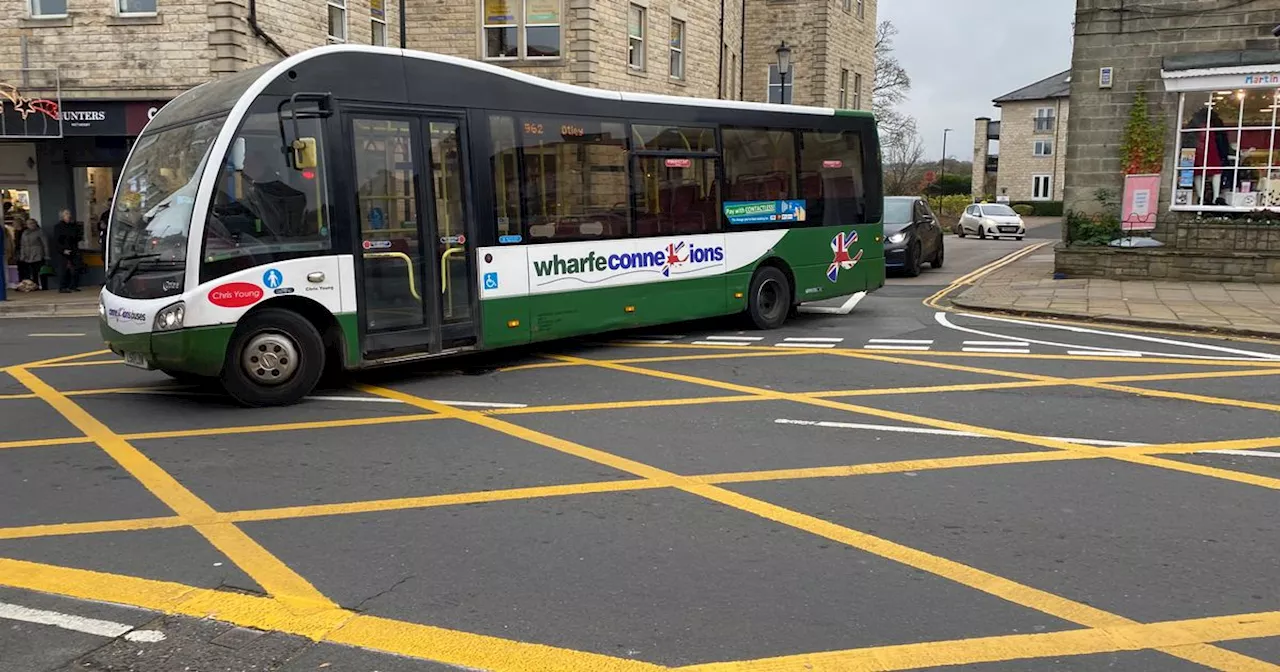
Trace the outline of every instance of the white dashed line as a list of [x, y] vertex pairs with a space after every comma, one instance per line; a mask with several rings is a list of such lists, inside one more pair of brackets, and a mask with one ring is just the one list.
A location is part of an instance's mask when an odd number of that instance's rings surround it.
[[840, 343], [844, 341], [844, 338], [814, 337], [795, 337], [791, 338], [785, 338], [784, 341], [789, 342], [810, 342], [833, 343]]
[[1088, 356], [1111, 357], [1130, 357], [1139, 358], [1143, 356], [1143, 353], [1139, 352], [1113, 351], [1072, 350], [1069, 350], [1066, 354], [1074, 356]]
[[836, 347], [836, 344], [832, 343], [824, 343], [792, 342], [785, 342], [774, 344], [774, 347], [788, 348], [813, 348], [832, 349]]
[[961, 352], [976, 353], [999, 354], [1030, 354], [1030, 350], [1025, 348], [1005, 348], [983, 347], [963, 347]]
[[87, 335], [84, 333], [32, 333], [27, 335], [30, 337], [82, 337]]
[[725, 347], [744, 347], [752, 345], [754, 344], [750, 342], [730, 341], [694, 341], [692, 345], [705, 345]]
[[921, 340], [899, 339], [869, 339], [868, 344], [886, 344], [909, 345], [931, 345], [935, 342], [932, 340]]
[[916, 351], [929, 351], [931, 346], [903, 345], [892, 345], [870, 344], [866, 346], [862, 349], [875, 350]]
[[1251, 457], [1274, 458], [1280, 458], [1280, 452], [1256, 450], [1218, 450], [1214, 451], [1204, 451], [1199, 454], [1206, 454], [1227, 455]]
[[1007, 348], [1024, 348], [1029, 347], [1029, 343], [1024, 341], [1010, 340], [1002, 340], [998, 341], [964, 341], [963, 345], [968, 346], [991, 347], [993, 346]]
[[705, 340], [714, 341], [724, 341], [735, 342], [739, 341], [744, 342], [756, 342], [764, 340], [764, 337], [734, 336], [709, 336], [704, 338]]
[[123, 636], [130, 641], [141, 642], [157, 642], [165, 639], [164, 633], [153, 630], [134, 630], [133, 626], [109, 621], [82, 617], [58, 612], [34, 609], [6, 603], [0, 603], [0, 619], [4, 619], [57, 627], [62, 629], [110, 638]]

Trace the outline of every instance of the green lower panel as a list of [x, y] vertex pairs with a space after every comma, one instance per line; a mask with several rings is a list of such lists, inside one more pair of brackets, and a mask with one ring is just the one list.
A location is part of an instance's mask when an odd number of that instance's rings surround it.
[[117, 353], [132, 352], [144, 353], [154, 367], [177, 372], [183, 372], [203, 376], [215, 377], [221, 373], [227, 347], [235, 325], [223, 325], [185, 329], [172, 332], [133, 334], [123, 334], [112, 329], [104, 323], [100, 323], [100, 331], [108, 346]]

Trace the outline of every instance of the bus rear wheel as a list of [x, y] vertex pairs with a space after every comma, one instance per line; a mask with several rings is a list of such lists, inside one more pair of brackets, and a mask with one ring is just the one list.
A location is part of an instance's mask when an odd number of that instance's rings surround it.
[[312, 323], [295, 312], [277, 309], [266, 309], [247, 316], [238, 327], [228, 350], [221, 379], [224, 388], [235, 400], [247, 406], [276, 406], [294, 404], [313, 391], [325, 369], [325, 351], [322, 337]]
[[787, 276], [778, 268], [771, 266], [762, 266], [754, 275], [751, 282], [748, 304], [748, 313], [752, 322], [758, 329], [767, 330], [779, 328], [785, 321], [792, 307], [792, 289]]

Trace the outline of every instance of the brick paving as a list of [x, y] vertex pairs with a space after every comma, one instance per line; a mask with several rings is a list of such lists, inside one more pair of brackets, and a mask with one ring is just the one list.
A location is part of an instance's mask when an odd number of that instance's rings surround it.
[[1053, 279], [1054, 259], [1052, 248], [1046, 247], [983, 277], [971, 287], [952, 298], [953, 304], [962, 308], [1188, 329], [1205, 330], [1280, 338], [1280, 284], [1193, 282], [1158, 280], [1114, 280], [1095, 278]]

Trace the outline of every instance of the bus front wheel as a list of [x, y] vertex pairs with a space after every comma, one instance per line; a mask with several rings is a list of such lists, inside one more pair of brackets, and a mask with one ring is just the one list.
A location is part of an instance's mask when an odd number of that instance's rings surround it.
[[237, 329], [227, 353], [222, 375], [223, 388], [237, 401], [248, 406], [275, 406], [292, 404], [302, 399], [314, 389], [325, 369], [325, 351], [322, 337], [312, 323], [295, 312], [277, 309], [266, 309], [247, 316]]
[[748, 304], [748, 311], [751, 321], [758, 329], [767, 330], [779, 328], [787, 318], [793, 304], [791, 285], [785, 273], [773, 266], [762, 266], [754, 275], [752, 279]]

